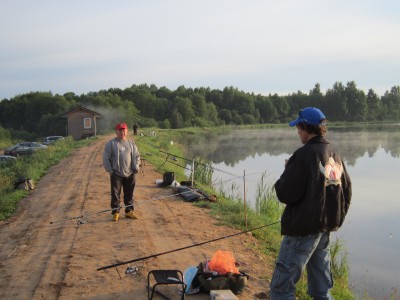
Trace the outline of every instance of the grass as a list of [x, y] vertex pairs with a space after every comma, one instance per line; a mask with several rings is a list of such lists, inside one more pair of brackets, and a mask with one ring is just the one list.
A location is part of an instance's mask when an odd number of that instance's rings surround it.
[[31, 179], [35, 182], [38, 182], [47, 172], [50, 167], [57, 164], [62, 159], [66, 157], [75, 149], [88, 144], [92, 141], [91, 139], [76, 141], [69, 138], [54, 144], [43, 150], [40, 150], [31, 155], [21, 156], [14, 162], [8, 163], [0, 167], [0, 220], [4, 220], [11, 216], [16, 210], [18, 204], [21, 199], [28, 195], [29, 191], [15, 189], [14, 184], [18, 178], [23, 177]]

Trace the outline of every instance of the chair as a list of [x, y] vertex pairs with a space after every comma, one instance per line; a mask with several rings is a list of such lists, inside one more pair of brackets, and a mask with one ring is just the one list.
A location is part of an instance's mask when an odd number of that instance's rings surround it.
[[[183, 274], [180, 270], [153, 270], [148, 273], [147, 283], [148, 295], [148, 300], [152, 299], [158, 285], [180, 285], [182, 288], [182, 293], [181, 300], [185, 300], [185, 294], [186, 284], [184, 283]], [[155, 282], [155, 283], [151, 289], [150, 282], [152, 276]], [[150, 289], [151, 291], [151, 296], [150, 293]]]

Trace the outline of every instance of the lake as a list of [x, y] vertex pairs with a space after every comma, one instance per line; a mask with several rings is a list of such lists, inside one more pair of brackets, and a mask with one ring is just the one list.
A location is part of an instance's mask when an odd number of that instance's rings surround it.
[[[344, 224], [338, 232], [333, 234], [333, 240], [336, 236], [344, 242], [347, 252], [347, 258], [350, 271], [350, 284], [355, 294], [361, 297], [366, 292], [372, 299], [383, 299], [392, 295], [400, 296], [400, 262], [399, 258], [400, 248], [400, 193], [400, 124], [392, 125], [368, 126], [368, 128], [329, 128], [326, 137], [343, 157], [352, 181], [353, 189], [352, 202]], [[222, 182], [225, 190], [231, 190], [233, 185], [237, 187], [236, 192], [243, 196], [243, 176], [245, 172], [246, 200], [249, 205], [254, 204], [256, 186], [263, 172], [267, 173], [267, 178], [271, 185], [277, 180], [283, 171], [285, 160], [298, 148], [302, 146], [295, 127], [286, 129], [238, 130], [202, 142], [195, 145], [189, 145], [188, 157], [203, 157], [213, 162], [214, 171], [213, 182]]]

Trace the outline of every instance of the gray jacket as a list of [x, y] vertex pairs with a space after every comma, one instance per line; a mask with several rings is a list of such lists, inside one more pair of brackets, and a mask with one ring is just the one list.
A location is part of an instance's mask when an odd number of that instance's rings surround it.
[[119, 176], [129, 177], [133, 173], [138, 173], [140, 169], [140, 155], [137, 147], [133, 141], [127, 140], [130, 146], [131, 160], [131, 167], [128, 174], [124, 174], [124, 173], [120, 164], [120, 159], [119, 155], [121, 151], [122, 143], [119, 139], [115, 138], [106, 143], [105, 148], [103, 155], [103, 165], [106, 171], [111, 174], [115, 172]]

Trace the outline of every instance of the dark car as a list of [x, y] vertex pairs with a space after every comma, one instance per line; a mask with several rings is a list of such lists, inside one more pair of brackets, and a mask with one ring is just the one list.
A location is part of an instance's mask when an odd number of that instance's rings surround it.
[[55, 143], [55, 142], [60, 140], [64, 140], [64, 137], [62, 136], [49, 136], [45, 138], [43, 142], [44, 145], [49, 145]]
[[4, 151], [4, 155], [18, 156], [21, 155], [28, 155], [33, 153], [38, 150], [47, 148], [47, 146], [39, 143], [33, 142], [24, 142], [13, 146], [5, 150]]
[[13, 162], [16, 160], [16, 157], [9, 155], [0, 155], [0, 165], [2, 165]]

